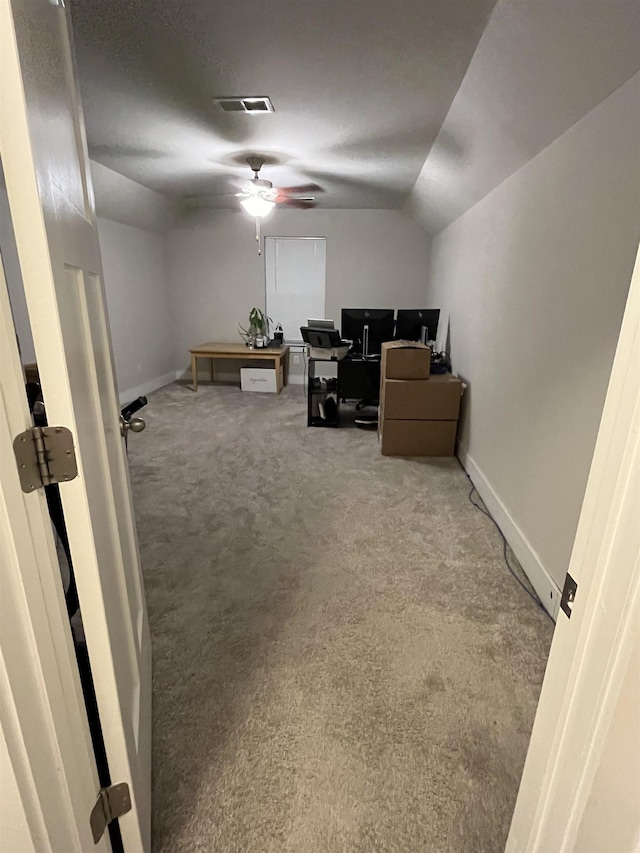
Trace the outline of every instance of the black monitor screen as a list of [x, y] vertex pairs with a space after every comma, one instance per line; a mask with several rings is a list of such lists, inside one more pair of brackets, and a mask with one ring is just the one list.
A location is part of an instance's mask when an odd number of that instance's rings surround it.
[[[381, 355], [382, 343], [393, 339], [394, 323], [394, 309], [347, 309], [343, 308], [341, 315], [341, 333], [343, 338], [353, 341], [352, 352], [356, 354], [373, 355]], [[368, 345], [365, 352], [365, 326], [368, 330]]]
[[436, 340], [440, 309], [418, 309], [414, 310], [400, 309], [398, 311], [394, 338], [398, 340], [420, 341], [421, 337], [421, 330], [422, 326], [426, 326], [428, 330], [427, 336], [427, 340], [435, 341]]

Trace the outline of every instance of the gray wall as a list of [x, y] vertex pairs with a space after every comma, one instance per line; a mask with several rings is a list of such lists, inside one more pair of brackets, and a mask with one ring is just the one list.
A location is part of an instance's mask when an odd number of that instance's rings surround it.
[[163, 385], [175, 378], [174, 354], [168, 285], [165, 260], [164, 236], [106, 219], [98, 219], [98, 228], [118, 387], [121, 399], [134, 397]]
[[[263, 224], [263, 236], [323, 236], [327, 238], [326, 287], [326, 315], [339, 323], [341, 307], [425, 307], [429, 265], [429, 241], [420, 227], [401, 212], [382, 210], [360, 211], [340, 210], [287, 211], [278, 209]], [[168, 255], [170, 270], [176, 363], [179, 369], [188, 368], [188, 347], [207, 340], [239, 341], [238, 324], [244, 324], [253, 305], [264, 306], [265, 293], [264, 256], [257, 256], [253, 220], [241, 211], [213, 211], [191, 215], [168, 234]]]
[[[118, 389], [123, 401], [159, 387], [175, 378], [174, 350], [166, 269], [164, 238], [161, 234], [106, 219], [99, 218], [97, 222], [114, 354]], [[5, 185], [0, 174], [0, 240], [7, 284], [23, 363], [35, 362], [35, 354]], [[119, 196], [117, 205], [111, 210], [115, 216], [127, 210], [127, 204], [139, 190], [138, 202], [143, 205], [149, 191], [128, 180], [127, 194]], [[163, 223], [168, 225], [168, 208], [161, 202], [150, 205], [142, 219], [147, 226], [157, 228]], [[99, 203], [104, 206], [105, 198], [96, 190]], [[134, 205], [127, 215], [132, 216], [138, 208]], [[116, 202], [115, 193], [106, 207]], [[117, 180], [112, 184], [122, 190]]]
[[636, 75], [522, 168], [433, 239], [430, 302], [444, 309], [441, 330], [450, 322], [450, 347], [454, 369], [469, 383], [459, 441], [555, 582], [562, 586], [575, 533], [640, 233], [640, 172], [638, 164], [640, 77]]
[[175, 378], [173, 335], [170, 315], [169, 284], [166, 270], [165, 235], [181, 213], [183, 206], [165, 196], [149, 189], [91, 160], [91, 172], [94, 191], [107, 301], [109, 313], [118, 388], [122, 402], [160, 387]]

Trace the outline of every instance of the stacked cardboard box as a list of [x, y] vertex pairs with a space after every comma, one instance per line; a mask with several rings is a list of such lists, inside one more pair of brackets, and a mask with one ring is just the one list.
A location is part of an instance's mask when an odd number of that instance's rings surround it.
[[450, 456], [454, 454], [456, 433], [462, 392], [462, 381], [448, 374], [430, 376], [430, 348], [423, 345], [404, 341], [395, 341], [383, 344], [381, 371], [379, 430], [381, 451], [384, 455], [401, 456]]

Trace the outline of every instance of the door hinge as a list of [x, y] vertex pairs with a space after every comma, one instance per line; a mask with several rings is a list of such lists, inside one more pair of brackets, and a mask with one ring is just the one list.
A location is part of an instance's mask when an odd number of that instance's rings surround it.
[[578, 586], [576, 581], [567, 573], [562, 593], [560, 604], [561, 608], [568, 618], [571, 618], [572, 610], [570, 605], [574, 602]]
[[21, 486], [24, 492], [29, 493], [43, 486], [73, 480], [77, 475], [77, 466], [72, 433], [66, 427], [47, 426], [45, 427], [33, 427], [15, 437], [13, 444]]
[[90, 819], [90, 824], [95, 845], [99, 842], [106, 828], [110, 822], [122, 816], [130, 811], [132, 807], [128, 783], [123, 782], [99, 789], [97, 800], [91, 812]]

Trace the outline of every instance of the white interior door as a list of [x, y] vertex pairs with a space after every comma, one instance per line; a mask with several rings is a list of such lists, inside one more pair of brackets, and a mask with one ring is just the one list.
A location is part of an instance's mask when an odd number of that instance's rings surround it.
[[119, 411], [102, 279], [101, 262], [68, 13], [62, 4], [44, 0], [0, 0], [0, 45], [2, 81], [0, 148], [48, 422], [70, 428], [74, 436], [79, 476], [60, 489], [112, 783], [128, 782], [132, 796], [133, 810], [119, 820], [126, 853], [150, 849], [151, 668], [150, 641], [125, 454], [119, 426]]
[[[547, 853], [554, 851], [637, 853], [640, 836], [640, 776], [633, 747], [637, 740], [637, 672], [627, 679], [640, 648], [640, 398], [640, 251], [637, 257], [568, 572], [578, 585], [570, 618], [559, 613], [507, 845], [507, 853]], [[619, 789], [603, 797], [596, 792], [605, 770], [609, 775], [609, 784], [616, 763]]]
[[89, 818], [100, 785], [76, 661], [46, 498], [42, 489], [28, 494], [22, 492], [12, 446], [14, 437], [31, 427], [23, 372], [0, 258], [0, 479], [0, 745], [0, 850], [15, 853], [55, 851], [62, 853], [108, 853], [112, 850], [108, 834], [94, 847]]

